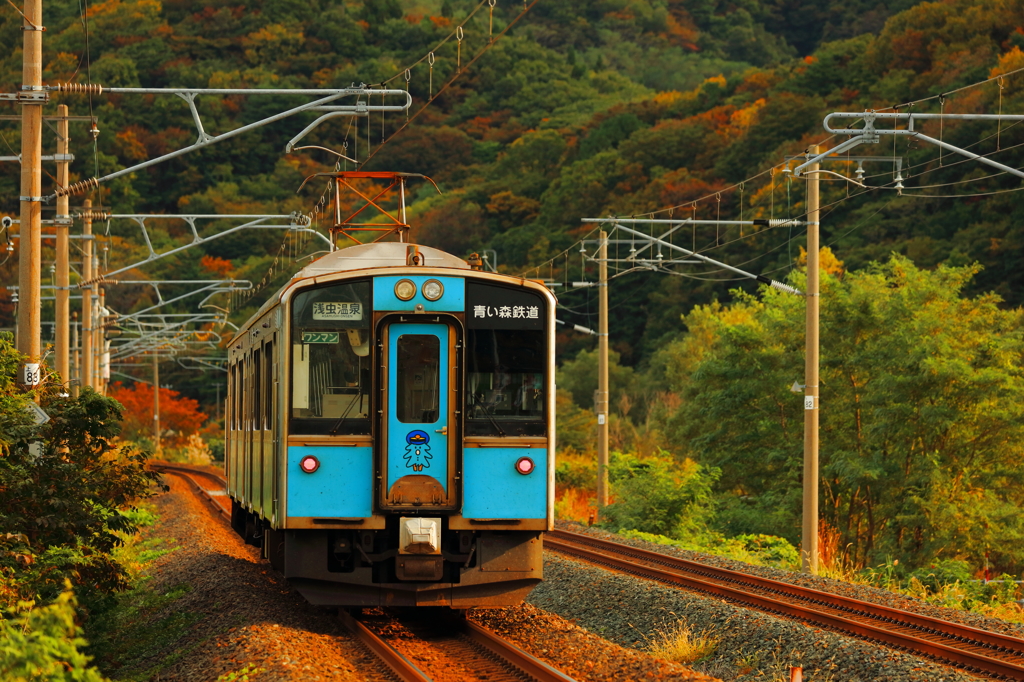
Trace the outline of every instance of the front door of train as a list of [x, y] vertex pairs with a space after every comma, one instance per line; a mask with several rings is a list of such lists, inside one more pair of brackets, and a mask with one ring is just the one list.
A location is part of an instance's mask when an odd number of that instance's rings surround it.
[[381, 378], [383, 414], [380, 503], [385, 509], [455, 508], [457, 504], [455, 485], [455, 462], [452, 444], [456, 434], [455, 408], [457, 391], [456, 332], [451, 325], [437, 318], [427, 322], [412, 321], [404, 316], [384, 327], [382, 355], [384, 359]]

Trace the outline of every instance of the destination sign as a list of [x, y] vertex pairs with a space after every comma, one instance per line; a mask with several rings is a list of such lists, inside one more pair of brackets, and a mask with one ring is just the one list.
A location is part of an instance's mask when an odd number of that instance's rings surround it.
[[335, 344], [339, 343], [340, 337], [340, 332], [302, 332], [301, 338], [302, 344]]
[[344, 321], [360, 321], [363, 317], [363, 305], [359, 302], [327, 302], [319, 301], [312, 303], [312, 319], [317, 320]]

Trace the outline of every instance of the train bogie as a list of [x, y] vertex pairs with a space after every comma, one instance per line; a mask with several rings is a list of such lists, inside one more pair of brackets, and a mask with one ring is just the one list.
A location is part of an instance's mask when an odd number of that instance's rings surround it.
[[553, 296], [538, 283], [473, 270], [464, 261], [427, 247], [382, 242], [333, 252], [302, 271], [244, 326], [230, 347], [227, 476], [235, 510], [233, 524], [249, 541], [260, 543], [270, 561], [313, 603], [352, 606], [383, 604], [473, 606], [516, 604], [542, 578], [541, 533], [552, 527], [554, 395], [553, 378]]

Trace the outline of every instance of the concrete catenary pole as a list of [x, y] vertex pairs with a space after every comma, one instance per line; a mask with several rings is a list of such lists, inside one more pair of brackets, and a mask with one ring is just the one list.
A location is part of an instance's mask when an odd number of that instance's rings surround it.
[[107, 310], [105, 306], [105, 290], [103, 286], [98, 286], [98, 303], [93, 312], [95, 320], [93, 325], [94, 333], [94, 348], [97, 356], [94, 361], [94, 368], [96, 372], [95, 386], [98, 393], [105, 396], [109, 377], [109, 344], [106, 338], [106, 322]]
[[44, 95], [42, 80], [42, 0], [24, 0], [23, 41], [22, 131], [21, 162], [20, 207], [19, 298], [17, 349], [28, 358], [21, 380], [28, 385], [36, 385], [40, 380], [39, 366], [41, 355], [41, 198], [42, 99], [32, 99]]
[[608, 318], [607, 245], [607, 232], [601, 229], [598, 255], [599, 273], [599, 353], [598, 386], [595, 405], [598, 421], [598, 493], [598, 507], [603, 508], [608, 504], [609, 496], [608, 475], [609, 453], [609, 389], [608, 356], [609, 351]]
[[152, 358], [153, 362], [153, 377], [154, 399], [153, 432], [154, 449], [156, 453], [160, 453], [161, 449], [160, 411], [159, 388], [159, 367], [158, 356], [154, 353]]
[[[814, 164], [807, 169], [807, 279], [806, 292], [805, 385], [804, 405], [805, 409], [803, 485], [802, 571], [817, 575], [819, 554], [818, 546], [819, 492], [819, 317], [820, 288], [819, 283], [819, 164]], [[807, 151], [810, 156], [817, 155], [818, 146], [813, 146]]]
[[77, 379], [71, 382], [71, 394], [73, 398], [78, 398], [81, 384], [81, 367], [79, 343], [80, 336], [79, 331], [78, 312], [71, 313], [71, 346], [73, 350], [73, 364], [72, 375]]
[[[82, 387], [95, 387], [93, 367], [93, 325], [92, 284], [88, 284], [82, 288], [82, 344], [80, 378]], [[92, 230], [91, 200], [87, 199], [83, 202], [83, 254], [82, 277], [87, 283], [93, 278], [92, 263], [92, 255], [93, 247], [91, 238]]]
[[[65, 385], [70, 385], [71, 379], [70, 371], [69, 288], [69, 199], [66, 195], [57, 197], [56, 240], [56, 281], [55, 304], [55, 368]], [[57, 139], [57, 154], [66, 156], [69, 152], [69, 138], [68, 107], [62, 104], [58, 106]], [[69, 163], [65, 161], [58, 161], [56, 179], [59, 186], [66, 187], [69, 183]]]

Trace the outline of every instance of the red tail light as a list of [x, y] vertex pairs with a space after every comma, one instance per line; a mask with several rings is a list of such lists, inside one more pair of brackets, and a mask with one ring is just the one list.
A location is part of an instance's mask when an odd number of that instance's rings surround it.
[[520, 457], [515, 464], [516, 471], [520, 474], [525, 475], [531, 474], [535, 467], [533, 460], [527, 457]]

